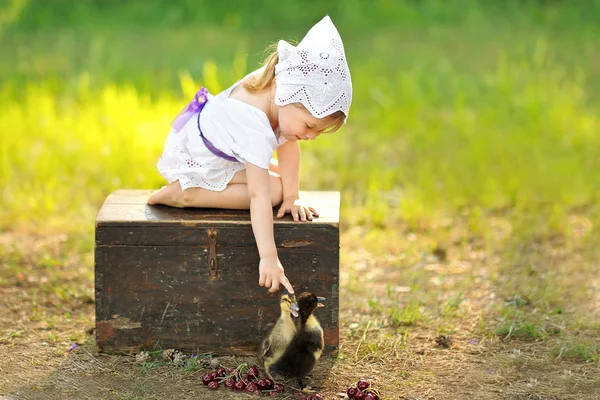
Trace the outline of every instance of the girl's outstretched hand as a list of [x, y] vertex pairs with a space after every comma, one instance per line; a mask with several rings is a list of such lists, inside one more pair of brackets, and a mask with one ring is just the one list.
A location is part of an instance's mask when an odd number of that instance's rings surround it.
[[318, 217], [319, 215], [317, 211], [313, 207], [309, 207], [302, 204], [300, 200], [296, 198], [285, 198], [283, 202], [279, 209], [277, 214], [277, 218], [283, 217], [286, 213], [290, 213], [295, 221], [312, 221], [313, 217]]
[[259, 285], [268, 288], [270, 293], [276, 293], [282, 284], [290, 294], [295, 293], [292, 286], [285, 275], [283, 267], [277, 256], [273, 258], [261, 259], [259, 266]]

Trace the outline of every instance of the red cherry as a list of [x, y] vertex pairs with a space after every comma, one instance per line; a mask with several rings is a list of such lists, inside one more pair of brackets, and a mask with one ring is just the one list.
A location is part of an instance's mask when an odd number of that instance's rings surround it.
[[233, 378], [227, 378], [224, 382], [225, 387], [229, 388], [230, 389], [234, 389], [235, 381]]
[[207, 386], [209, 388], [214, 390], [219, 388], [220, 386], [219, 382], [215, 381], [211, 381]]
[[354, 397], [355, 400], [364, 400], [364, 393], [361, 391], [357, 391], [357, 392]]
[[283, 393], [285, 388], [283, 384], [279, 383], [275, 383], [273, 387], [274, 391], [277, 393]]
[[246, 386], [246, 385], [242, 380], [235, 382], [234, 386], [236, 390], [244, 390]]
[[371, 387], [366, 391], [364, 399], [367, 399], [367, 395], [371, 396], [372, 398], [373, 399], [369, 398], [369, 400], [380, 400], [379, 396], [377, 391]]
[[225, 368], [221, 367], [215, 371], [217, 377], [223, 377], [225, 376], [227, 372]]
[[213, 382], [213, 378], [210, 373], [206, 373], [202, 375], [202, 381], [204, 385], [208, 385], [212, 380]]
[[257, 385], [253, 382], [249, 382], [245, 388], [245, 391], [249, 393], [254, 393], [258, 391], [258, 389]]
[[322, 396], [320, 394], [316, 393], [312, 396], [311, 400], [323, 400]]
[[258, 388], [261, 390], [263, 390], [267, 389], [267, 382], [265, 378], [260, 378], [256, 383]]
[[362, 391], [363, 390], [367, 389], [370, 385], [369, 382], [363, 379], [362, 379], [358, 381], [357, 385], [358, 389]]
[[268, 389], [272, 389], [274, 386], [274, 381], [269, 378], [266, 378], [267, 386]]
[[364, 395], [363, 400], [375, 400], [375, 398], [373, 394], [372, 393], [368, 393]]
[[259, 375], [259, 372], [257, 367], [255, 366], [250, 366], [247, 375], [248, 379], [258, 379]]
[[348, 398], [353, 399], [354, 399], [356, 394], [358, 390], [357, 388], [353, 387], [352, 387], [347, 390], [347, 394]]

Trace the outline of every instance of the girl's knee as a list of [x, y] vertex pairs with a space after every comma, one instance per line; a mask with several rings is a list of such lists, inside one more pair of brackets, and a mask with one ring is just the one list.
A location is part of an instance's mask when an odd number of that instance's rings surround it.
[[282, 183], [280, 177], [271, 175], [271, 179], [270, 186], [271, 194], [270, 192], [272, 206], [274, 207], [281, 203], [283, 199], [283, 190]]

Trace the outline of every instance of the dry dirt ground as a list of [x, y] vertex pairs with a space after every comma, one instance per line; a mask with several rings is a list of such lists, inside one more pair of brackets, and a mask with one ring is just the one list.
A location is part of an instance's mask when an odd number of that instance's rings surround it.
[[[600, 399], [600, 363], [598, 359], [600, 330], [597, 259], [571, 243], [551, 243], [520, 249], [529, 256], [502, 255], [480, 241], [452, 233], [440, 240], [439, 232], [408, 233], [404, 232], [371, 234], [358, 228], [344, 232], [341, 239], [340, 334], [341, 345], [337, 358], [324, 357], [310, 378], [310, 385], [327, 399], [338, 399], [360, 377], [369, 379], [387, 399]], [[161, 362], [136, 365], [134, 355], [106, 355], [97, 353], [94, 342], [93, 251], [90, 241], [64, 234], [40, 236], [7, 232], [0, 234], [0, 395], [7, 399], [209, 399], [248, 398], [246, 394], [207, 390], [198, 378], [211, 367], [184, 368]], [[256, 362], [251, 358], [215, 357], [212, 361], [230, 368], [242, 362]], [[300, 399], [292, 382], [287, 382], [287, 391], [280, 399]]]

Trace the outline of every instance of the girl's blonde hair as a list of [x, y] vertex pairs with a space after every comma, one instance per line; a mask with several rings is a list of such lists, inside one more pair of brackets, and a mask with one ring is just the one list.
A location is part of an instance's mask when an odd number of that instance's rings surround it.
[[[263, 63], [264, 68], [261, 74], [257, 74], [251, 77], [242, 83], [242, 85], [249, 93], [256, 93], [268, 88], [275, 83], [275, 67], [279, 61], [276, 43], [269, 48], [271, 50], [271, 54], [267, 56], [267, 57]], [[345, 115], [342, 111], [336, 111], [336, 112], [324, 118], [326, 122], [325, 126], [322, 130], [322, 132], [334, 132], [340, 129], [344, 123]]]

